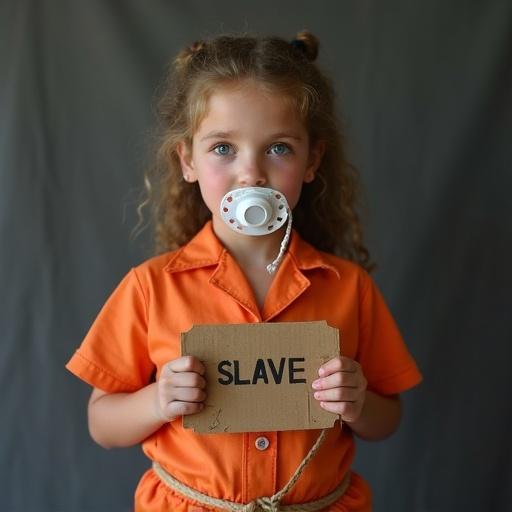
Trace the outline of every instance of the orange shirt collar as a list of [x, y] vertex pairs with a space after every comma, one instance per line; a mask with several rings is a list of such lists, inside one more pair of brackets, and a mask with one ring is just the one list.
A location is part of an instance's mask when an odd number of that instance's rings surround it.
[[[217, 266], [227, 251], [215, 234], [212, 227], [212, 222], [208, 221], [202, 229], [197, 233], [193, 239], [174, 254], [166, 265], [165, 270], [171, 273], [190, 270], [210, 266]], [[340, 278], [338, 269], [329, 262], [328, 257], [303, 240], [295, 230], [293, 230], [289, 246], [287, 252], [291, 257], [296, 267], [301, 270], [309, 270], [317, 268], [327, 269], [335, 273], [338, 278]]]

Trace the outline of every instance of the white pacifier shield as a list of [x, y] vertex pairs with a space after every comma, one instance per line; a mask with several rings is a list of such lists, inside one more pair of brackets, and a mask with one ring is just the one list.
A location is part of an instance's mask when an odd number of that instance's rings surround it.
[[259, 197], [247, 197], [240, 200], [236, 207], [236, 211], [235, 216], [243, 226], [257, 227], [262, 226], [270, 219], [272, 212], [272, 208], [270, 204], [266, 199]]
[[227, 193], [221, 201], [220, 208], [221, 217], [228, 226], [235, 231], [254, 236], [262, 235], [271, 233], [277, 230], [285, 223], [288, 216], [288, 205], [282, 193], [272, 189], [260, 187], [247, 187], [233, 190]]

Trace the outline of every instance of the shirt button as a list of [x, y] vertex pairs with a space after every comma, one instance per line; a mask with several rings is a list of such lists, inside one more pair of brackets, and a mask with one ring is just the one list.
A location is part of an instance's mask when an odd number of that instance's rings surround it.
[[255, 442], [255, 445], [257, 449], [262, 451], [267, 449], [270, 443], [269, 442], [268, 438], [264, 437], [258, 437]]

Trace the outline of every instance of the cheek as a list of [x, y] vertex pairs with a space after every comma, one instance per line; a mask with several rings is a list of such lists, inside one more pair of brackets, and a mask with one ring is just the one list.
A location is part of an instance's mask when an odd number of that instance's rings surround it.
[[219, 169], [210, 168], [207, 172], [203, 173], [199, 180], [200, 189], [204, 200], [207, 205], [212, 211], [218, 207], [222, 198], [228, 190], [230, 181], [226, 173]]
[[302, 188], [302, 183], [298, 186], [286, 188], [283, 191], [291, 209], [293, 210], [297, 204], [299, 200]]
[[296, 167], [292, 168], [286, 169], [283, 168], [278, 178], [274, 182], [274, 186], [284, 194], [292, 210], [296, 205], [299, 199], [303, 183], [303, 174], [299, 172]]

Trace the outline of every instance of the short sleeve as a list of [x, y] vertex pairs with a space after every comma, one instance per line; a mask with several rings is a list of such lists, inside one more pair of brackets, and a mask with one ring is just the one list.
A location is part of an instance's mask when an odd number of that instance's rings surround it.
[[421, 381], [422, 377], [414, 360], [407, 348], [396, 324], [379, 290], [369, 275], [363, 271], [361, 280], [360, 303], [360, 338], [358, 355], [357, 359], [361, 365], [368, 383], [368, 389], [383, 395], [389, 395], [399, 393], [415, 386]]
[[136, 272], [133, 268], [123, 279], [108, 299], [95, 320], [81, 345], [68, 362], [66, 368], [86, 383], [110, 393], [115, 392], [132, 392], [143, 387], [149, 383], [154, 370], [154, 366], [148, 354], [147, 333], [147, 304]]

